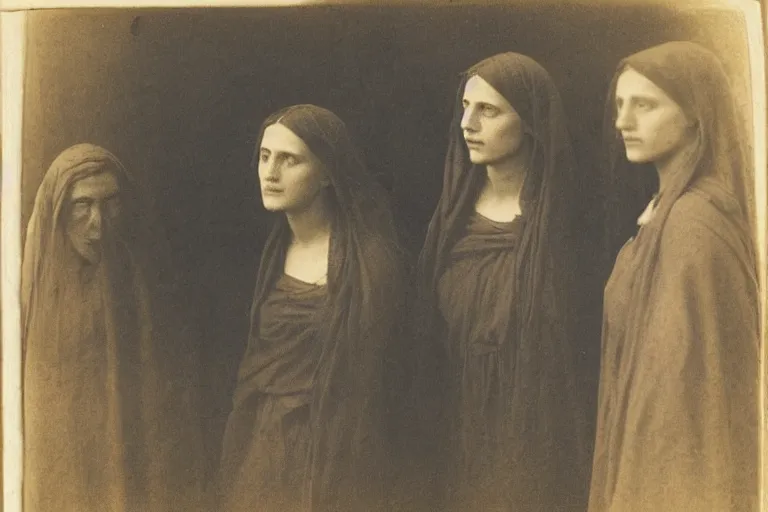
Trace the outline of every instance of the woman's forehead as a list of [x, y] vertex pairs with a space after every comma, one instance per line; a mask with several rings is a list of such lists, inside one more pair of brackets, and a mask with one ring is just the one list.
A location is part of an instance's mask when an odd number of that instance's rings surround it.
[[265, 128], [260, 147], [275, 153], [280, 152], [295, 154], [307, 154], [311, 152], [303, 140], [291, 130], [281, 123], [274, 123]]
[[119, 181], [113, 172], [106, 171], [79, 179], [73, 183], [70, 194], [71, 200], [88, 199], [101, 199], [113, 196], [119, 191]]
[[479, 75], [473, 75], [468, 79], [464, 88], [463, 99], [473, 103], [487, 103], [499, 106], [507, 106], [511, 108], [513, 107], [504, 96]]
[[651, 80], [633, 68], [627, 67], [619, 75], [616, 85], [616, 98], [631, 98], [635, 97], [642, 98], [651, 98], [669, 101], [674, 103], [673, 101], [665, 91]]

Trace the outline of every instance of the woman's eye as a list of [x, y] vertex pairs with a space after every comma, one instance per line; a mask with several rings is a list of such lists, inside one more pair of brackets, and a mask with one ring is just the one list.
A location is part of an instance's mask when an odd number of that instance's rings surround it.
[[78, 216], [87, 215], [89, 211], [89, 207], [90, 207], [89, 203], [82, 201], [75, 201], [72, 206], [72, 213]]
[[298, 162], [298, 161], [295, 156], [289, 155], [287, 155], [285, 160], [286, 164], [290, 166], [296, 165]]
[[498, 110], [496, 107], [490, 106], [484, 106], [482, 110], [484, 115], [489, 116], [494, 116], [498, 114]]
[[268, 154], [262, 153], [260, 156], [260, 160], [261, 162], [265, 162], [267, 161], [269, 157]]
[[640, 101], [637, 103], [637, 107], [643, 110], [648, 110], [652, 108], [653, 108], [653, 104], [651, 102], [645, 101]]

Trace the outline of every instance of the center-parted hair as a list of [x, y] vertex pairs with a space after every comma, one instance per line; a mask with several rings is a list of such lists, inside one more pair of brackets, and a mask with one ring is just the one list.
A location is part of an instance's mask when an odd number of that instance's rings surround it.
[[[279, 110], [265, 120], [254, 155], [253, 166], [257, 164], [261, 139], [265, 128], [278, 122], [300, 137], [323, 165], [331, 184], [327, 190], [331, 220], [331, 237], [327, 277], [328, 296], [319, 340], [323, 350], [318, 370], [311, 408], [312, 447], [306, 498], [311, 511], [374, 510], [383, 504], [382, 421], [382, 385], [383, 351], [400, 328], [403, 278], [403, 261], [386, 192], [367, 168], [343, 121], [329, 110], [313, 105], [296, 105]], [[252, 311], [248, 351], [257, 350], [259, 307], [281, 274], [291, 233], [285, 216], [281, 214], [266, 244], [258, 275]], [[241, 368], [239, 389], [248, 378], [248, 368]]]

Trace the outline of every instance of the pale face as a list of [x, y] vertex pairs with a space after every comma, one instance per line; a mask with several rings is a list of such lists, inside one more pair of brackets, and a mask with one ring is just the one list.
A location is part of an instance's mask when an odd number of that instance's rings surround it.
[[524, 133], [522, 120], [510, 103], [494, 88], [479, 76], [475, 75], [468, 80], [465, 86], [463, 101], [464, 112], [461, 121], [461, 126], [472, 163], [483, 165], [496, 165], [504, 162], [515, 156], [524, 143]]
[[329, 183], [322, 164], [306, 145], [303, 140], [282, 124], [275, 123], [265, 129], [260, 148], [258, 172], [264, 207], [270, 211], [280, 211], [288, 213], [294, 213], [306, 210], [320, 197], [321, 192]]
[[115, 224], [119, 219], [121, 207], [119, 196], [119, 186], [117, 178], [111, 173], [106, 172], [90, 176], [74, 182], [70, 190], [65, 212], [65, 233], [74, 251], [88, 262], [94, 264], [99, 262], [101, 258], [101, 244], [104, 231], [105, 223]]
[[676, 155], [693, 138], [692, 124], [687, 118], [680, 106], [650, 80], [633, 69], [627, 68], [619, 77], [616, 88], [616, 127], [620, 132], [624, 141], [627, 159], [634, 163], [651, 163], [661, 165]]

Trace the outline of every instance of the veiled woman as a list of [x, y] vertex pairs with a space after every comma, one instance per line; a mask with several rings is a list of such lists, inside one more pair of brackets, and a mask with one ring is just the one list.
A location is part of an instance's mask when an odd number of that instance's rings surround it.
[[168, 270], [154, 224], [149, 223], [143, 197], [130, 173], [111, 152], [91, 144], [78, 144], [63, 151], [52, 163], [39, 187], [27, 232], [22, 273], [22, 337], [24, 357], [24, 506], [27, 511], [117, 512], [194, 510], [200, 499], [202, 448], [200, 426], [196, 418], [194, 354], [179, 328]]
[[226, 427], [221, 467], [221, 510], [341, 512], [384, 509], [385, 464], [382, 375], [384, 350], [399, 328], [402, 278], [401, 260], [386, 194], [366, 169], [344, 123], [332, 112], [314, 105], [297, 105], [280, 110], [265, 121], [254, 158], [258, 171], [264, 208], [280, 214], [263, 251], [251, 314], [251, 328], [247, 349], [240, 367], [232, 410]]
[[618, 185], [648, 168], [658, 174], [658, 190], [638, 222], [637, 234], [622, 247], [605, 290], [599, 411], [590, 501], [591, 512], [676, 511], [749, 511], [758, 509], [758, 389], [759, 331], [757, 280], [745, 181], [750, 167], [744, 149], [745, 140], [725, 71], [714, 53], [692, 42], [669, 42], [640, 52], [621, 60], [613, 81], [606, 114], [609, 158]]
[[589, 464], [584, 393], [578, 387], [572, 313], [575, 264], [571, 227], [575, 214], [572, 200], [575, 165], [560, 96], [548, 72], [531, 58], [513, 52], [487, 58], [465, 72], [458, 91], [445, 169], [443, 191], [429, 227], [419, 264], [423, 294], [419, 322], [429, 327], [422, 340], [437, 344], [434, 359], [443, 361], [438, 380], [444, 406], [441, 422], [449, 426], [443, 434], [443, 467], [456, 469], [448, 478], [448, 503], [462, 511], [540, 511], [583, 510], [586, 506]]

